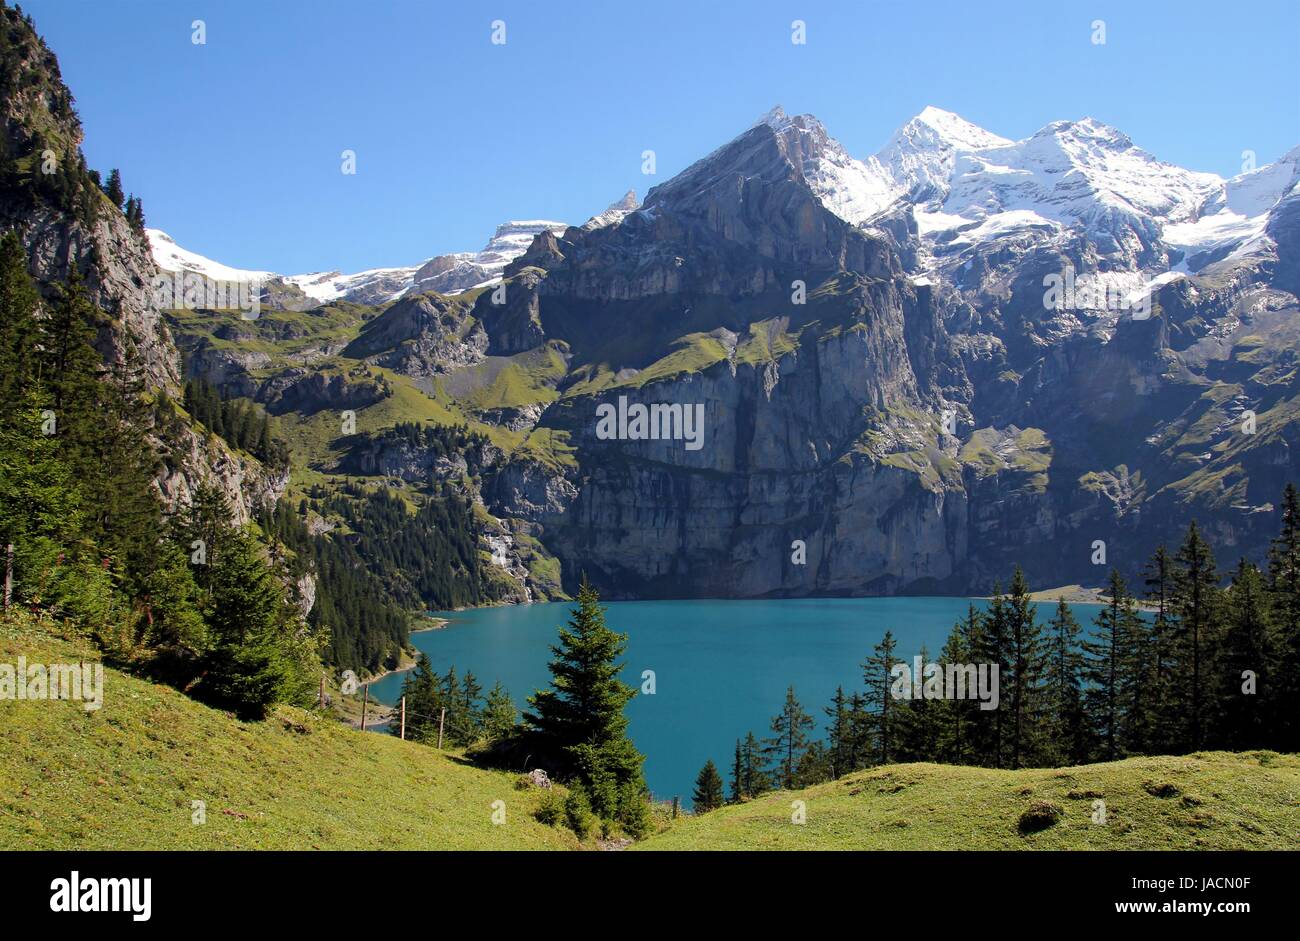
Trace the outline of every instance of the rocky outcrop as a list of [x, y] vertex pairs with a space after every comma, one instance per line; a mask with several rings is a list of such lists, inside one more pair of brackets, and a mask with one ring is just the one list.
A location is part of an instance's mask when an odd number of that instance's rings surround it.
[[[95, 344], [108, 365], [127, 363], [140, 370], [152, 394], [165, 393], [175, 401], [180, 399], [181, 358], [153, 290], [158, 272], [145, 236], [128, 223], [121, 210], [102, 195], [87, 171], [81, 149], [83, 134], [53, 55], [16, 11], [2, 10], [16, 74], [4, 76], [3, 130], [8, 156], [33, 156], [27, 180], [7, 174], [0, 188], [0, 227], [17, 232], [28, 252], [30, 272], [46, 300], [57, 297], [74, 271], [81, 277], [91, 301], [107, 315]], [[152, 439], [161, 457], [156, 487], [168, 508], [184, 505], [201, 482], [213, 482], [225, 493], [237, 521], [248, 521], [254, 509], [282, 493], [288, 477], [266, 470], [257, 461], [233, 453], [219, 440], [181, 418], [167, 428], [151, 428]], [[46, 178], [36, 185], [32, 178], [49, 156], [55, 171], [47, 176], [62, 181], [62, 189], [46, 189]]]

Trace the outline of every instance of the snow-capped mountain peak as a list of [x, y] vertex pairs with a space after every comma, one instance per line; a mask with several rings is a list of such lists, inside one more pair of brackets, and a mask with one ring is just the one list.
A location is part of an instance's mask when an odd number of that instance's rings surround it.
[[972, 151], [1008, 145], [1012, 142], [988, 131], [952, 112], [929, 105], [896, 132], [893, 140], [927, 141], [932, 146], [938, 146], [960, 151]]
[[581, 228], [586, 231], [590, 231], [608, 226], [619, 222], [629, 214], [637, 209], [639, 205], [636, 195], [635, 190], [629, 190], [621, 199], [613, 203], [605, 210], [589, 219]]
[[1171, 250], [1208, 260], [1211, 251], [1252, 244], [1263, 232], [1267, 212], [1300, 184], [1300, 147], [1274, 163], [1226, 181], [1215, 174], [1189, 170], [1162, 161], [1135, 145], [1126, 133], [1093, 117], [1053, 121], [1023, 140], [1004, 138], [944, 109], [929, 105], [899, 128], [879, 152], [862, 159], [851, 156], [812, 115], [790, 116], [778, 105], [757, 121], [783, 139], [785, 152], [827, 208], [849, 222], [860, 225], [899, 200], [910, 201], [922, 236], [951, 258], [973, 245], [1008, 237], [1051, 238], [1074, 228], [1086, 232], [1103, 253], [1119, 252], [1132, 264], [1136, 253], [1160, 240]]
[[159, 229], [147, 228], [146, 233], [154, 260], [160, 269], [170, 272], [189, 271], [217, 281], [238, 282], [260, 281], [275, 277], [273, 272], [234, 268], [180, 247], [169, 234]]
[[276, 272], [236, 269], [180, 247], [166, 232], [156, 229], [147, 230], [154, 261], [164, 271], [186, 271], [223, 281], [279, 281], [298, 289], [313, 303], [322, 304], [343, 300], [372, 304], [393, 300], [412, 290], [457, 294], [474, 287], [490, 284], [501, 277], [507, 265], [526, 251], [535, 236], [543, 231], [564, 232], [566, 224], [548, 220], [518, 220], [500, 224], [482, 251], [454, 253], [435, 257], [416, 265], [379, 268], [353, 273], [344, 273], [334, 270], [285, 275]]

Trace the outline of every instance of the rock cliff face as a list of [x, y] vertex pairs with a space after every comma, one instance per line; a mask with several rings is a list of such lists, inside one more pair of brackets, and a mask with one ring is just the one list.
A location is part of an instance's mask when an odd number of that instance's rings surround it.
[[[509, 355], [549, 337], [571, 347], [573, 376], [537, 424], [563, 435], [574, 456], [567, 469], [504, 467], [486, 491], [493, 511], [530, 520], [563, 563], [567, 582], [584, 571], [611, 596], [752, 596], [982, 590], [1018, 562], [1038, 584], [1099, 581], [1092, 543], [1107, 542], [1110, 562], [1132, 573], [1157, 542], [1174, 540], [1194, 515], [1231, 551], [1261, 553], [1271, 524], [1269, 503], [1296, 472], [1295, 359], [1300, 321], [1290, 287], [1293, 199], [1270, 212], [1267, 239], [1171, 280], [1151, 274], [1180, 256], [1153, 222], [1136, 212], [1088, 212], [1071, 201], [1079, 226], [1041, 225], [965, 245], [925, 243], [911, 212], [885, 211], [854, 227], [831, 211], [811, 167], [832, 144], [812, 121], [766, 120], [648, 195], [643, 207], [608, 225], [538, 240], [507, 283], [507, 304], [498, 312], [478, 300], [491, 351]], [[597, 434], [599, 408], [623, 398], [631, 405], [703, 406], [705, 445], [692, 451], [680, 440], [606, 440]], [[1044, 278], [1069, 269], [1081, 279], [1115, 277], [1125, 302], [1052, 307], [1044, 302]], [[1084, 131], [1098, 145], [1127, 153], [1132, 144], [1105, 128], [1052, 127], [1050, 139]], [[1194, 180], [1156, 208], [1178, 224], [1203, 180]], [[1152, 292], [1148, 317], [1134, 316], [1126, 292], [1145, 283]], [[1248, 411], [1261, 422], [1252, 434], [1241, 429]], [[806, 303], [791, 299], [802, 283]]]
[[[1273, 526], [1271, 501], [1297, 473], [1299, 311], [1297, 153], [1230, 181], [1161, 164], [1116, 130], [1091, 120], [1055, 123], [1022, 142], [1008, 141], [938, 109], [926, 109], [865, 162], [849, 156], [814, 118], [775, 112], [637, 201], [632, 193], [580, 228], [538, 223], [526, 248], [515, 231], [489, 279], [454, 297], [420, 288], [457, 271], [456, 260], [432, 260], [402, 298], [367, 308], [309, 310], [326, 327], [286, 314], [185, 332], [190, 368], [293, 419], [350, 407], [374, 422], [307, 457], [315, 471], [462, 489], [478, 502], [486, 529], [481, 551], [523, 587], [575, 583], [584, 571], [608, 597], [836, 595], [984, 591], [1019, 562], [1037, 585], [1101, 582], [1094, 544], [1105, 542], [1108, 562], [1135, 576], [1148, 553], [1197, 518], [1226, 552], [1261, 555]], [[382, 430], [396, 420], [465, 425], [491, 443], [455, 457], [419, 449]], [[368, 380], [378, 384], [374, 400], [357, 399]]]
[[[96, 344], [108, 365], [129, 361], [140, 369], [151, 390], [180, 398], [181, 358], [153, 289], [157, 268], [146, 239], [127, 222], [121, 210], [105, 197], [87, 172], [81, 150], [83, 134], [53, 55], [16, 10], [4, 9], [0, 26], [7, 31], [6, 70], [2, 82], [3, 137], [6, 168], [0, 180], [0, 228], [17, 232], [28, 251], [30, 273], [47, 301], [56, 297], [74, 269], [81, 276], [92, 302], [107, 315]], [[257, 505], [276, 498], [285, 486], [284, 476], [268, 472], [257, 461], [229, 450], [221, 441], [181, 419], [170, 432], [175, 437], [165, 442], [154, 437], [160, 451], [170, 455], [157, 480], [160, 495], [168, 506], [187, 503], [200, 481], [213, 481], [227, 494], [237, 520], [246, 520]]]

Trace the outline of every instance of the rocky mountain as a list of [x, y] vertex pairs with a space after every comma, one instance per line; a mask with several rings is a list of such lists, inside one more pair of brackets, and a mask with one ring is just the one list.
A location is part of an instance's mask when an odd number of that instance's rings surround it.
[[[98, 178], [87, 169], [81, 150], [84, 135], [54, 55], [32, 29], [31, 20], [16, 9], [0, 8], [2, 66], [0, 73], [3, 131], [0, 135], [0, 229], [17, 232], [28, 253], [30, 273], [46, 301], [55, 300], [74, 271], [83, 280], [91, 301], [105, 314], [96, 343], [108, 369], [138, 368], [154, 399], [164, 394], [178, 401], [182, 376], [181, 357], [151, 286], [158, 271], [147, 242], [101, 189]], [[187, 502], [198, 484], [208, 481], [222, 488], [238, 521], [249, 519], [255, 507], [277, 498], [286, 486], [285, 476], [188, 423], [181, 421], [154, 428], [152, 440], [159, 454], [157, 487], [168, 506]]]
[[[1295, 472], [1295, 348], [1293, 156], [1229, 182], [1163, 165], [1096, 121], [1056, 122], [1024, 142], [1010, 142], [929, 108], [868, 162], [855, 161], [810, 117], [775, 113], [603, 224], [543, 233], [506, 272], [505, 303], [484, 292], [455, 317], [384, 314], [365, 332], [382, 341], [352, 348], [356, 356], [430, 383], [431, 394], [487, 428], [527, 433], [480, 474], [484, 507], [558, 556], [568, 584], [583, 570], [613, 596], [809, 594], [982, 589], [1017, 560], [1041, 583], [1098, 580], [1093, 542], [1107, 542], [1110, 563], [1134, 569], [1149, 550], [1198, 515], [1224, 545], [1259, 554], [1273, 497]], [[601, 436], [599, 415], [620, 404], [703, 409], [703, 445], [696, 451], [674, 437]], [[1062, 303], [1046, 303], [1045, 277], [1066, 275], [1102, 288]], [[1151, 297], [1144, 317], [1133, 292]]]
[[[484, 250], [355, 274], [290, 275], [233, 269], [184, 250], [158, 229], [143, 237], [113, 208], [92, 212], [9, 185], [1, 211], [28, 243], [34, 273], [50, 288], [76, 264], [115, 323], [102, 337], [105, 357], [141, 355], [152, 387], [173, 395], [187, 376], [263, 405], [292, 452], [289, 476], [271, 481], [259, 463], [185, 421], [159, 489], [178, 502], [198, 480], [215, 477], [248, 509], [287, 495], [312, 534], [343, 530], [360, 517], [332, 516], [335, 498], [384, 491], [429, 507], [453, 493], [475, 522], [480, 560], [494, 572], [488, 597], [523, 601], [561, 595], [585, 572], [607, 597], [702, 596], [748, 597], [982, 591], [1017, 562], [1036, 584], [1099, 583], [1111, 564], [1134, 576], [1151, 549], [1197, 517], [1227, 551], [1259, 556], [1273, 530], [1272, 501], [1297, 471], [1300, 248], [1299, 151], [1229, 180], [1160, 163], [1120, 132], [1091, 119], [1057, 122], [1014, 142], [930, 107], [864, 160], [850, 155], [814, 117], [775, 111], [638, 200], [632, 192], [579, 227], [537, 220], [501, 225]], [[264, 283], [260, 315], [188, 304], [164, 310], [146, 289], [158, 270]], [[74, 156], [80, 132], [56, 81], [31, 95], [6, 124], [11, 153], [56, 139]]]

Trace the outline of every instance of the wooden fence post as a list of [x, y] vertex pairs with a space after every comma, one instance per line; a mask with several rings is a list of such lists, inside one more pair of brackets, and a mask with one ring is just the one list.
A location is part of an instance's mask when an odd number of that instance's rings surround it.
[[401, 740], [405, 740], [406, 708], [406, 697], [402, 695], [400, 707], [401, 708], [400, 717], [400, 736]]
[[362, 712], [360, 728], [363, 732], [365, 729], [366, 717], [368, 704], [369, 688], [366, 684], [363, 702], [363, 712]]
[[441, 750], [443, 741], [443, 733], [446, 709], [443, 707], [440, 713], [439, 730], [438, 743], [437, 747]]
[[6, 556], [4, 580], [3, 595], [3, 604], [6, 611], [10, 608], [12, 597], [13, 569], [14, 559], [14, 547], [12, 543], [8, 543], [6, 549]]

